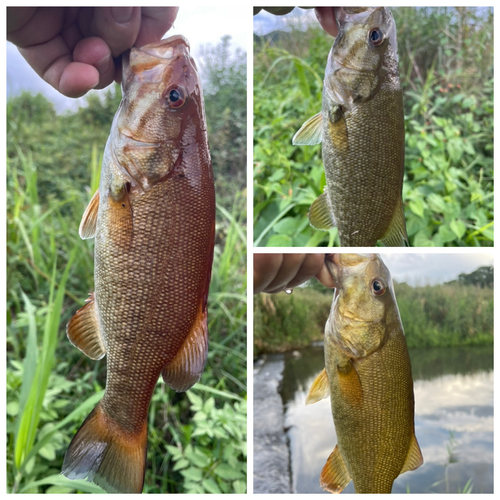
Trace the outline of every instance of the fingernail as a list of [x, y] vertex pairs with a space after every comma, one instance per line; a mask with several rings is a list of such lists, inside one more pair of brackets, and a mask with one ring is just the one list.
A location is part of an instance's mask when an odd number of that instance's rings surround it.
[[129, 21], [131, 19], [133, 11], [133, 7], [112, 7], [111, 9], [112, 15], [114, 19], [117, 23], [125, 23]]

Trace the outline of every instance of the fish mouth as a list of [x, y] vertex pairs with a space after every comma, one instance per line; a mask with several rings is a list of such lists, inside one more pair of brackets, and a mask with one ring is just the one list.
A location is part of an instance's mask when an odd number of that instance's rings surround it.
[[162, 59], [173, 59], [176, 52], [176, 48], [180, 45], [184, 46], [187, 50], [188, 55], [190, 51], [190, 45], [188, 40], [182, 35], [174, 35], [164, 39], [141, 47], [134, 50], [140, 51]]

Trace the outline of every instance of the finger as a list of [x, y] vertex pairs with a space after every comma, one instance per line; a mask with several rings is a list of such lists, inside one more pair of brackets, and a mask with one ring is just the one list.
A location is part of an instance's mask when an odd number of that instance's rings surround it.
[[140, 47], [160, 40], [167, 31], [170, 30], [177, 16], [179, 8], [177, 7], [143, 7], [141, 10], [141, 23], [140, 30], [135, 43], [135, 47]]
[[289, 282], [287, 286], [291, 288], [298, 286], [303, 283], [309, 280], [319, 273], [324, 265], [324, 254], [306, 254], [306, 255], [294, 279]]
[[276, 276], [269, 284], [266, 288], [266, 293], [277, 293], [284, 290], [289, 287], [289, 283], [295, 278], [305, 258], [306, 254], [283, 254], [283, 262]]
[[263, 291], [267, 286], [275, 277], [278, 272], [282, 262], [283, 258], [282, 254], [254, 254], [254, 294]]
[[336, 37], [338, 33], [338, 27], [336, 21], [334, 12], [333, 7], [315, 7], [315, 13], [318, 20], [323, 29], [329, 34], [334, 37]]
[[[320, 271], [316, 274], [316, 278], [324, 285], [329, 288], [335, 288], [336, 286], [332, 275], [325, 261]], [[325, 256], [326, 260], [330, 258], [330, 257], [331, 256], [327, 255]]]
[[36, 9], [31, 13], [27, 10], [17, 12], [17, 18], [10, 28], [14, 29], [8, 34], [7, 39], [19, 47], [28, 47], [34, 45], [43, 44], [49, 41], [58, 35], [62, 28], [64, 20], [64, 8], [55, 8], [45, 7]]
[[140, 29], [141, 15], [139, 7], [95, 7], [94, 11], [89, 36], [96, 36], [104, 40], [109, 47], [113, 57], [117, 57], [133, 46], [137, 38]]
[[71, 62], [65, 66], [60, 78], [58, 89], [60, 93], [69, 97], [75, 98], [83, 96], [90, 90], [97, 87], [99, 83], [99, 74], [95, 67], [77, 62]]
[[74, 63], [69, 49], [61, 36], [58, 36], [46, 43], [23, 49], [19, 49], [21, 54], [38, 74], [48, 83], [63, 94], [69, 97], [78, 97], [84, 94], [99, 83], [99, 74], [97, 70], [91, 66], [79, 63]]
[[37, 8], [35, 7], [7, 7], [7, 38], [9, 41], [13, 41], [9, 38], [9, 34], [19, 29], [23, 26], [28, 23], [31, 18], [36, 14]]
[[77, 44], [73, 52], [73, 57], [74, 61], [90, 65], [97, 69], [99, 76], [99, 82], [95, 88], [99, 89], [104, 88], [114, 81], [115, 73], [115, 69], [113, 60], [109, 46], [101, 39], [97, 37], [90, 37], [82, 40]]

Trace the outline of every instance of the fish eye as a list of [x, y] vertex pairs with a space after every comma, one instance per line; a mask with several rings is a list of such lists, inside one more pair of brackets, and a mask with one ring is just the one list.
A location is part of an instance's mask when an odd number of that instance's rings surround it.
[[186, 101], [186, 92], [183, 87], [179, 86], [172, 86], [167, 90], [166, 95], [166, 99], [168, 104], [170, 108], [174, 109], [178, 109], [184, 105]]
[[379, 278], [374, 278], [376, 279], [372, 280], [371, 287], [372, 291], [375, 296], [381, 296], [385, 293], [386, 289], [384, 282]]
[[382, 43], [384, 39], [383, 34], [379, 28], [373, 28], [369, 33], [369, 39], [372, 45], [376, 47], [382, 44]]

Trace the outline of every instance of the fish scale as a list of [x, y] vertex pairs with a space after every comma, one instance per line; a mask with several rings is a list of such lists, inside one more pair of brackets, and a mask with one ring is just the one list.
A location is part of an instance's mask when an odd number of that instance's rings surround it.
[[154, 388], [161, 373], [165, 383], [177, 391], [185, 391], [198, 381], [203, 371], [208, 349], [207, 304], [215, 235], [215, 195], [200, 81], [195, 65], [189, 54], [189, 43], [181, 36], [175, 36], [131, 51], [123, 66], [123, 100], [113, 122], [103, 159], [99, 189], [92, 199], [82, 219], [80, 234], [82, 238], [95, 238], [95, 291], [85, 306], [76, 313], [67, 326], [68, 337], [73, 344], [94, 360], [106, 356], [107, 373], [105, 395], [77, 432], [66, 453], [62, 473], [70, 479], [85, 479], [95, 482], [109, 492], [141, 493], [144, 482], [147, 440], [147, 414]]
[[307, 396], [306, 405], [330, 396], [332, 412], [337, 436], [337, 445], [325, 464], [320, 477], [320, 485], [334, 494], [342, 491], [352, 479], [356, 493], [391, 493], [393, 481], [402, 473], [417, 468], [424, 462], [415, 436], [414, 423], [414, 397], [410, 360], [389, 272], [378, 255], [362, 255], [341, 253], [326, 261], [334, 280], [336, 289], [325, 331], [325, 368], [315, 380]]
[[[322, 111], [307, 121], [294, 136], [292, 144], [301, 145], [321, 144], [326, 181], [325, 192], [319, 196], [311, 206], [309, 213], [310, 224], [316, 229], [327, 230], [337, 227], [341, 246], [375, 246], [378, 240], [389, 246], [404, 246], [408, 244], [403, 208], [402, 193], [404, 170], [405, 127], [402, 92], [399, 80], [396, 29], [393, 17], [388, 8], [334, 8], [339, 31], [328, 57], [323, 88]], [[375, 44], [371, 42], [370, 34], [375, 31], [381, 38]]]

